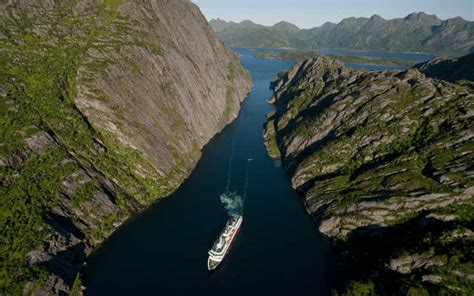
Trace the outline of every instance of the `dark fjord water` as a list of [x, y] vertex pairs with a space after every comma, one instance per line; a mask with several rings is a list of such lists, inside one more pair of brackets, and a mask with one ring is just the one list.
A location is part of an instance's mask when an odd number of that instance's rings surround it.
[[[271, 107], [266, 101], [270, 96], [269, 81], [279, 72], [292, 66], [293, 62], [289, 61], [256, 59], [253, 55], [266, 50], [250, 49], [235, 49], [241, 56], [242, 63], [252, 74], [254, 86], [253, 91], [243, 104], [239, 117], [219, 134], [205, 147], [202, 157], [191, 175], [174, 194], [156, 203], [132, 219], [118, 230], [91, 255], [84, 272], [84, 282], [87, 287], [85, 295], [299, 295], [329, 295], [333, 280], [331, 273], [332, 261], [327, 241], [318, 232], [303, 207], [301, 200], [292, 189], [288, 177], [279, 165], [267, 155], [263, 142], [262, 129], [266, 116]], [[248, 157], [253, 159], [249, 171], [248, 195], [245, 202], [244, 221], [239, 234], [228, 255], [218, 269], [211, 273], [206, 269], [207, 252], [227, 221], [227, 214], [218, 197], [225, 189], [230, 168], [231, 188], [243, 194]], [[410, 60], [426, 58], [414, 53], [397, 57]], [[376, 67], [365, 65], [348, 65], [355, 68], [384, 69], [389, 67]], [[343, 54], [359, 54], [359, 52], [347, 52]], [[381, 57], [393, 57], [391, 53]], [[233, 154], [230, 167], [229, 160]]]
[[[90, 256], [84, 275], [87, 295], [247, 295], [329, 295], [330, 279], [329, 272], [330, 262], [327, 242], [316, 230], [300, 199], [292, 189], [288, 177], [277, 163], [267, 155], [262, 138], [262, 126], [271, 107], [266, 101], [270, 96], [269, 83], [273, 76], [291, 66], [293, 62], [285, 61], [256, 59], [254, 50], [238, 49], [242, 63], [252, 74], [254, 86], [253, 91], [243, 104], [239, 117], [219, 134], [205, 147], [202, 157], [191, 175], [172, 196], [159, 201], [124, 225]], [[253, 158], [249, 172], [248, 194], [245, 202], [244, 219], [240, 232], [228, 255], [217, 270], [211, 273], [206, 269], [207, 253], [228, 218], [219, 198], [220, 194], [225, 190], [232, 147], [231, 188], [243, 193], [247, 158]]]

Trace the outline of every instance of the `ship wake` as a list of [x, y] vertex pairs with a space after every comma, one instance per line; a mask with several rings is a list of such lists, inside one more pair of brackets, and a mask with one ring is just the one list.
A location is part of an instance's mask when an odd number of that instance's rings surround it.
[[244, 205], [247, 194], [247, 190], [248, 186], [250, 165], [253, 160], [252, 158], [248, 158], [247, 161], [245, 173], [243, 196], [240, 195], [236, 192], [230, 190], [232, 175], [233, 161], [235, 149], [234, 144], [234, 140], [232, 137], [231, 151], [229, 159], [228, 169], [227, 174], [227, 179], [225, 191], [221, 194], [220, 199], [229, 216], [243, 216]]
[[[246, 171], [245, 175], [244, 192], [243, 197], [236, 192], [229, 190], [229, 186], [227, 186], [226, 191], [220, 195], [220, 199], [228, 213], [229, 216], [236, 216], [243, 215], [244, 205], [247, 193], [248, 182], [249, 178], [249, 171], [250, 163], [253, 159], [249, 158], [247, 161]], [[230, 184], [229, 180], [227, 184]]]

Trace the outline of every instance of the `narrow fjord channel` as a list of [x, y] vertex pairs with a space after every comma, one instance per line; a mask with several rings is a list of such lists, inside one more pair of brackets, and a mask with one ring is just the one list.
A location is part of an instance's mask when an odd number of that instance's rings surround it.
[[[271, 107], [266, 101], [270, 96], [269, 84], [272, 77], [291, 66], [292, 62], [287, 61], [258, 59], [253, 57], [255, 51], [239, 49], [242, 63], [250, 72], [253, 78], [254, 87], [250, 95], [243, 104], [238, 118], [213, 139], [204, 149], [202, 157], [191, 175], [172, 196], [163, 199], [135, 217], [113, 234], [89, 259], [84, 272], [84, 283], [87, 287], [85, 295], [223, 295], [244, 295], [250, 293], [254, 295], [325, 295], [329, 293], [330, 279], [329, 273], [330, 261], [328, 243], [316, 230], [300, 199], [292, 189], [288, 178], [281, 167], [266, 152], [262, 135], [262, 126]], [[231, 189], [243, 194], [247, 161], [250, 157], [254, 160], [250, 164], [247, 197], [245, 201], [244, 219], [240, 232], [229, 253], [216, 271], [208, 272], [206, 264], [208, 251], [228, 219], [219, 197], [226, 187], [230, 162]]]

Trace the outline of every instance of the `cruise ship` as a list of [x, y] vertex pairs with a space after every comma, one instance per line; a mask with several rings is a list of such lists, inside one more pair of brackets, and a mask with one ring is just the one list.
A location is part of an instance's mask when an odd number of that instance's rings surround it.
[[232, 243], [238, 232], [242, 223], [243, 218], [240, 214], [235, 216], [231, 216], [227, 222], [225, 227], [214, 244], [211, 250], [208, 252], [209, 256], [207, 264], [209, 270], [213, 270], [218, 266], [225, 256], [231, 247]]

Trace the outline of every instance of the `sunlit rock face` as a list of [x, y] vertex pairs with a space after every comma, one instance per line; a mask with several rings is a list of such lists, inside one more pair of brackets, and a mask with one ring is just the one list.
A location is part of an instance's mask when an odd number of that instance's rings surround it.
[[341, 255], [342, 265], [353, 283], [346, 286], [355, 292], [359, 289], [374, 289], [381, 293], [406, 293], [412, 289], [422, 289], [433, 293], [461, 291], [468, 293], [474, 271], [472, 267], [472, 214], [474, 209], [473, 124], [474, 93], [471, 79], [472, 55], [455, 60], [435, 60], [403, 72], [393, 71], [373, 72], [349, 69], [337, 61], [321, 56], [298, 64], [286, 73], [282, 73], [271, 83], [275, 94], [270, 100], [275, 107], [275, 112], [269, 116], [265, 130], [267, 145], [271, 154], [281, 158], [285, 168], [290, 172], [293, 187], [301, 193], [308, 212], [313, 216], [321, 232], [332, 238]]
[[2, 216], [0, 220], [2, 268], [0, 272], [0, 294], [10, 295], [27, 294], [61, 294], [80, 291], [81, 285], [77, 275], [89, 253], [131, 215], [155, 200], [171, 193], [191, 171], [200, 156], [200, 150], [212, 137], [237, 116], [241, 104], [251, 88], [250, 76], [241, 66], [235, 54], [217, 38], [196, 6], [189, 1], [74, 1], [44, 1], [26, 0], [22, 1], [3, 1], [0, 7], [2, 49], [0, 55], [0, 115], [2, 124], [0, 141], [1, 201]]

